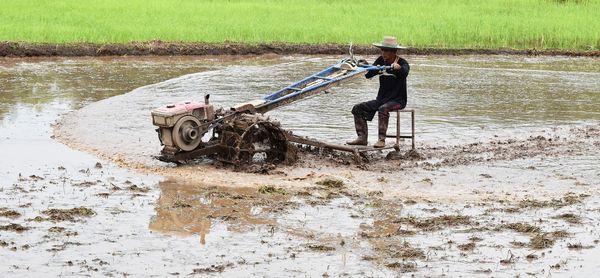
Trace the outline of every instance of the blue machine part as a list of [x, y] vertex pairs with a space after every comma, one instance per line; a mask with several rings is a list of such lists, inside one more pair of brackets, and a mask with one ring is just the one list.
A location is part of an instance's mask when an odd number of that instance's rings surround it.
[[382, 71], [392, 68], [389, 66], [377, 66], [365, 64], [359, 64], [346, 60], [342, 61], [323, 70], [288, 86], [263, 98], [264, 103], [256, 106], [257, 111], [262, 113], [267, 112], [275, 108], [305, 97], [321, 92], [346, 80], [349, 80], [363, 75], [370, 71]]

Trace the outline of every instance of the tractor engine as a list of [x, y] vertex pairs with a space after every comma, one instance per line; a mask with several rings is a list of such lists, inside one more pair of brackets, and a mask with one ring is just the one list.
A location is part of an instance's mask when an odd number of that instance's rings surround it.
[[180, 151], [191, 151], [197, 148], [202, 142], [202, 137], [209, 129], [209, 123], [215, 119], [215, 112], [213, 106], [208, 103], [208, 94], [205, 98], [205, 103], [193, 102], [187, 102], [175, 104], [171, 104], [155, 109], [151, 111], [152, 118], [154, 126], [158, 126], [157, 131], [162, 145], [164, 145], [162, 152], [164, 154], [172, 155]]

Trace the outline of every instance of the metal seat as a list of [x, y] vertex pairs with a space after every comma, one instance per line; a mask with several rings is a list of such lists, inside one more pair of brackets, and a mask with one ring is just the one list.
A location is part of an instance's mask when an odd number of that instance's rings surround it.
[[[401, 110], [397, 110], [389, 112], [396, 112], [397, 122], [396, 130], [396, 134], [390, 135], [391, 134], [386, 134], [387, 139], [388, 138], [396, 138], [396, 143], [394, 147], [398, 152], [400, 148], [400, 139], [411, 139], [412, 143], [412, 150], [416, 149], [415, 148], [415, 110], [413, 109], [403, 109]], [[411, 135], [402, 135], [401, 132], [401, 123], [400, 119], [403, 112], [410, 113], [411, 115]]]

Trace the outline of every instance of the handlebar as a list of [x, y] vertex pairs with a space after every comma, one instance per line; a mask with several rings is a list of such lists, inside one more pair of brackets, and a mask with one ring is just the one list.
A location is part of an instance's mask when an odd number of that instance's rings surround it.
[[365, 68], [370, 71], [373, 70], [381, 71], [385, 70], [392, 69], [392, 66], [380, 66], [365, 64], [359, 64], [358, 66]]
[[376, 71], [382, 71], [390, 69], [392, 69], [392, 66], [372, 65], [367, 63], [366, 64], [364, 60], [358, 60], [353, 56], [352, 49], [352, 45], [351, 43], [350, 52], [350, 57], [345, 58], [340, 61], [340, 64], [348, 64], [352, 67], [360, 67], [365, 69], [369, 71], [373, 70]]

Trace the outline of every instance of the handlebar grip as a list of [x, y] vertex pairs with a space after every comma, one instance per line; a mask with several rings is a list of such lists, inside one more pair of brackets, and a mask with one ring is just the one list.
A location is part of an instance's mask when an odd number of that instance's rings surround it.
[[358, 65], [364, 68], [365, 68], [370, 71], [373, 70], [380, 71], [385, 70], [392, 69], [392, 66], [383, 66], [379, 65], [379, 66], [364, 64], [360, 64]]
[[392, 69], [392, 66], [377, 66], [376, 69], [380, 71], [389, 70], [387, 69]]

